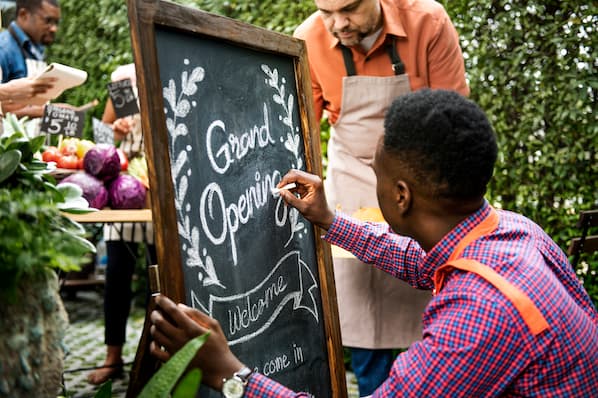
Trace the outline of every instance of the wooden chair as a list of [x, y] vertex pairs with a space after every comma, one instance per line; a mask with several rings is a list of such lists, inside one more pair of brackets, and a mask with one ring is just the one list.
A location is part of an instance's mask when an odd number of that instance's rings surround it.
[[580, 212], [580, 217], [576, 225], [577, 227], [581, 229], [581, 236], [571, 240], [568, 250], [569, 256], [573, 256], [573, 259], [571, 263], [575, 270], [582, 254], [586, 254], [593, 253], [598, 251], [598, 235], [588, 235], [591, 228], [598, 226], [598, 209], [593, 210], [583, 211]]

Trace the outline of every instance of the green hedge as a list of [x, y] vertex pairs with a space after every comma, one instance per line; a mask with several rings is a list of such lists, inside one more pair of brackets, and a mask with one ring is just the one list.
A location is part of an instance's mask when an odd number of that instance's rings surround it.
[[[444, 0], [444, 4], [460, 33], [472, 98], [487, 112], [497, 132], [501, 151], [488, 197], [495, 206], [520, 212], [537, 222], [565, 249], [571, 237], [579, 233], [574, 226], [580, 210], [598, 207], [598, 191], [595, 180], [598, 173], [598, 114], [596, 108], [598, 41], [598, 7], [595, 2], [569, 1], [532, 1]], [[125, 3], [121, 0], [62, 0], [63, 20], [60, 27], [59, 42], [52, 46], [49, 55], [50, 59], [86, 69], [90, 74], [89, 81], [82, 87], [65, 93], [63, 100], [75, 104], [83, 104], [95, 98], [105, 101], [109, 74], [117, 65], [132, 61]], [[237, 0], [189, 0], [179, 2], [274, 30], [290, 34], [297, 25], [315, 9], [311, 0]], [[594, 300], [598, 303], [598, 259], [594, 258], [578, 271]], [[94, 110], [94, 114], [100, 115], [103, 104]]]

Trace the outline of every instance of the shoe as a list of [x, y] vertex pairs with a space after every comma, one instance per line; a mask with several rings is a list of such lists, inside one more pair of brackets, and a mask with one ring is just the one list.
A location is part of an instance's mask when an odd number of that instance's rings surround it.
[[114, 379], [123, 377], [123, 362], [119, 363], [107, 365], [96, 368], [93, 372], [88, 375], [87, 379], [88, 383], [95, 385], [99, 385], [105, 382], [110, 379]]

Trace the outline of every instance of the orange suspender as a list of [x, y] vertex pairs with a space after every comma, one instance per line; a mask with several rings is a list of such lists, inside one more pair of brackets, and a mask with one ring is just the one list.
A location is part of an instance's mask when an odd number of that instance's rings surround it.
[[465, 271], [476, 273], [494, 286], [512, 302], [524, 320], [533, 335], [537, 335], [549, 327], [548, 323], [537, 307], [523, 291], [508, 281], [491, 268], [477, 261], [463, 258], [459, 258], [465, 247], [480, 237], [494, 231], [498, 225], [498, 214], [492, 208], [488, 217], [470, 231], [457, 246], [449, 258], [448, 262], [437, 269], [434, 276], [434, 294], [437, 294], [442, 288], [444, 284], [446, 276], [455, 268]]
[[504, 278], [491, 268], [474, 260], [462, 258], [445, 264], [436, 270], [435, 277], [435, 281], [436, 292], [441, 289], [445, 278], [454, 268], [470, 272], [476, 273], [494, 286], [513, 303], [527, 325], [533, 335], [538, 335], [549, 327], [548, 323], [538, 308], [524, 292]]

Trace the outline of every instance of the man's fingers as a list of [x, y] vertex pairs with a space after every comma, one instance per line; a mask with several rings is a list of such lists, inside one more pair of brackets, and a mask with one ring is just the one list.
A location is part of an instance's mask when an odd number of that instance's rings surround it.
[[156, 325], [152, 325], [150, 329], [150, 333], [152, 337], [152, 340], [160, 347], [167, 347], [170, 349], [174, 348], [169, 346], [172, 344], [173, 336], [174, 335], [165, 335]]
[[164, 296], [158, 296], [156, 302], [165, 314], [174, 322], [176, 326], [180, 326], [184, 329], [192, 325], [193, 321], [171, 300]]
[[184, 304], [180, 303], [179, 302], [178, 306], [181, 311], [195, 322], [204, 332], [213, 328], [210, 325], [212, 318], [205, 314]]
[[155, 357], [161, 361], [164, 362], [168, 361], [170, 358], [170, 354], [166, 351], [161, 349], [161, 347], [154, 341], [153, 340], [150, 344], [150, 353]]
[[172, 324], [170, 320], [168, 320], [159, 310], [154, 310], [150, 315], [150, 319], [153, 323], [152, 328], [154, 328], [161, 333], [170, 336], [174, 336], [178, 332], [178, 328], [176, 324]]

